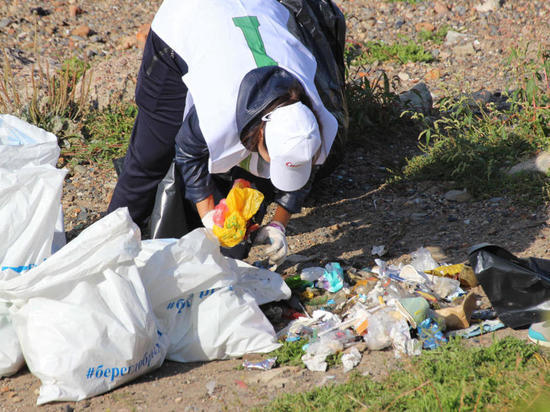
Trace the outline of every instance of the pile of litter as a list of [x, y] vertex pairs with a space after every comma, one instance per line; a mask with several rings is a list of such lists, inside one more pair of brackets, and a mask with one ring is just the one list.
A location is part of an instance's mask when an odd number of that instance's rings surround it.
[[[411, 254], [412, 259], [409, 264], [391, 265], [380, 259], [375, 259], [376, 266], [359, 270], [353, 268], [343, 269], [339, 263], [332, 262], [323, 267], [311, 267], [303, 269], [300, 274], [285, 279], [303, 309], [294, 313], [294, 319], [278, 333], [279, 338], [291, 342], [303, 342], [303, 352], [302, 361], [310, 371], [327, 371], [327, 357], [342, 352], [341, 360], [345, 371], [349, 371], [361, 361], [362, 353], [367, 349], [374, 351], [392, 347], [396, 357], [419, 355], [422, 351], [436, 348], [455, 336], [468, 338], [499, 329], [505, 326], [497, 317], [497, 313], [482, 298], [483, 292], [471, 267], [465, 264], [447, 264], [436, 262], [426, 248], [420, 248]], [[277, 312], [271, 308], [266, 311], [271, 320], [277, 322]]]

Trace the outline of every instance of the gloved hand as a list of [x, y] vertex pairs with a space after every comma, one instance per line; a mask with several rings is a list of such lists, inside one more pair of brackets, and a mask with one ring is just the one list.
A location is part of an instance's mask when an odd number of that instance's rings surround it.
[[260, 229], [254, 241], [254, 244], [268, 244], [272, 245], [264, 251], [269, 258], [269, 263], [272, 264], [279, 265], [283, 263], [286, 258], [288, 251], [288, 246], [285, 233], [285, 227], [280, 223], [276, 221], [273, 221]]
[[214, 221], [213, 219], [215, 211], [214, 209], [206, 213], [201, 219], [203, 226], [208, 229], [212, 230], [214, 225]]

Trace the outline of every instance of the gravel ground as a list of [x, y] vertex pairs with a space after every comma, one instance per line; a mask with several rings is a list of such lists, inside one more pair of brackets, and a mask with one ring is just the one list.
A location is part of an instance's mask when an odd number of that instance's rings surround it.
[[[415, 135], [398, 139], [387, 136], [379, 141], [365, 135], [373, 144], [367, 147], [352, 147], [345, 160], [332, 176], [320, 182], [301, 213], [293, 217], [288, 229], [291, 253], [314, 257], [308, 265], [336, 261], [359, 268], [373, 265], [372, 246], [384, 244], [388, 252], [384, 259], [397, 262], [421, 246], [430, 246], [439, 262], [458, 263], [467, 260], [466, 249], [479, 242], [497, 243], [520, 256], [550, 257], [547, 239], [550, 234], [548, 210], [545, 205], [531, 210], [516, 207], [504, 196], [488, 200], [449, 201], [444, 197], [452, 185], [440, 182], [409, 183], [396, 189], [378, 188], [387, 176], [386, 170], [398, 168], [414, 151]], [[485, 12], [480, 0], [424, 1], [417, 4], [363, 0], [337, 1], [347, 16], [348, 40], [354, 42], [377, 40], [392, 42], [403, 36], [413, 38], [420, 28], [437, 30], [445, 25], [460, 33], [456, 41], [425, 45], [437, 58], [434, 62], [402, 65], [378, 62], [360, 69], [373, 80], [384, 70], [395, 82], [396, 92], [406, 91], [419, 82], [425, 82], [435, 100], [447, 94], [470, 93], [485, 89], [491, 93], [506, 89], [513, 80], [505, 59], [511, 47], [524, 47], [527, 54], [535, 58], [539, 47], [550, 49], [550, 3], [540, 0], [508, 0]], [[98, 108], [118, 99], [131, 100], [141, 52], [139, 47], [145, 24], [149, 24], [160, 1], [140, 2], [124, 0], [41, 1], [11, 0], [0, 7], [0, 43], [23, 88], [28, 83], [33, 64], [44, 60], [56, 68], [66, 59], [75, 55], [90, 61], [94, 75], [92, 97]], [[110, 393], [83, 402], [49, 405], [39, 409], [46, 411], [73, 410], [194, 410], [246, 409], [287, 391], [302, 391], [320, 384], [344, 381], [346, 377], [338, 367], [325, 375], [289, 368], [278, 369], [268, 374], [235, 370], [242, 360], [195, 364], [166, 363], [162, 368]], [[64, 189], [65, 224], [69, 239], [100, 217], [105, 210], [116, 181], [115, 171], [81, 164], [70, 170]], [[24, 369], [14, 377], [0, 381], [0, 410], [20, 411], [33, 409], [40, 381]], [[358, 367], [359, 372], [382, 378], [394, 362], [392, 352], [369, 352]], [[280, 269], [283, 274], [297, 273], [303, 264], [288, 263]], [[502, 330], [497, 336], [511, 334], [525, 338], [525, 331]], [[216, 388], [210, 395], [205, 384], [216, 380]], [[478, 345], [490, 342], [491, 336], [475, 340]]]

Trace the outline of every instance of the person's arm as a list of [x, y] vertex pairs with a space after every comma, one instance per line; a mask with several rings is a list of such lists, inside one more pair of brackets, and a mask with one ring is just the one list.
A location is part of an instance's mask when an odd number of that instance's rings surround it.
[[272, 220], [273, 221], [279, 222], [286, 228], [290, 219], [291, 215], [292, 214], [285, 209], [285, 208], [278, 204]]
[[205, 199], [196, 203], [197, 210], [201, 219], [209, 212], [213, 210], [215, 206], [214, 197], [211, 195]]
[[200, 129], [195, 108], [190, 109], [176, 138], [176, 148], [175, 163], [182, 177], [185, 187], [185, 197], [189, 200], [195, 203], [198, 212], [201, 218], [208, 212], [214, 209], [214, 200], [212, 195], [214, 192], [214, 183], [208, 169], [208, 164], [209, 154], [208, 147]]

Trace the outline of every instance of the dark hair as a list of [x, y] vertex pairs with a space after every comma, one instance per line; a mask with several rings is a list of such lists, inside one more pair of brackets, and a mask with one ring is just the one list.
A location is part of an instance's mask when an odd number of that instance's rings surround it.
[[265, 126], [265, 122], [261, 118], [276, 109], [278, 107], [290, 105], [300, 101], [310, 109], [313, 111], [311, 102], [304, 89], [301, 85], [298, 85], [287, 90], [289, 91], [274, 100], [244, 128], [240, 136], [241, 143], [243, 144], [246, 149], [252, 152], [257, 152], [261, 134], [262, 131]]

